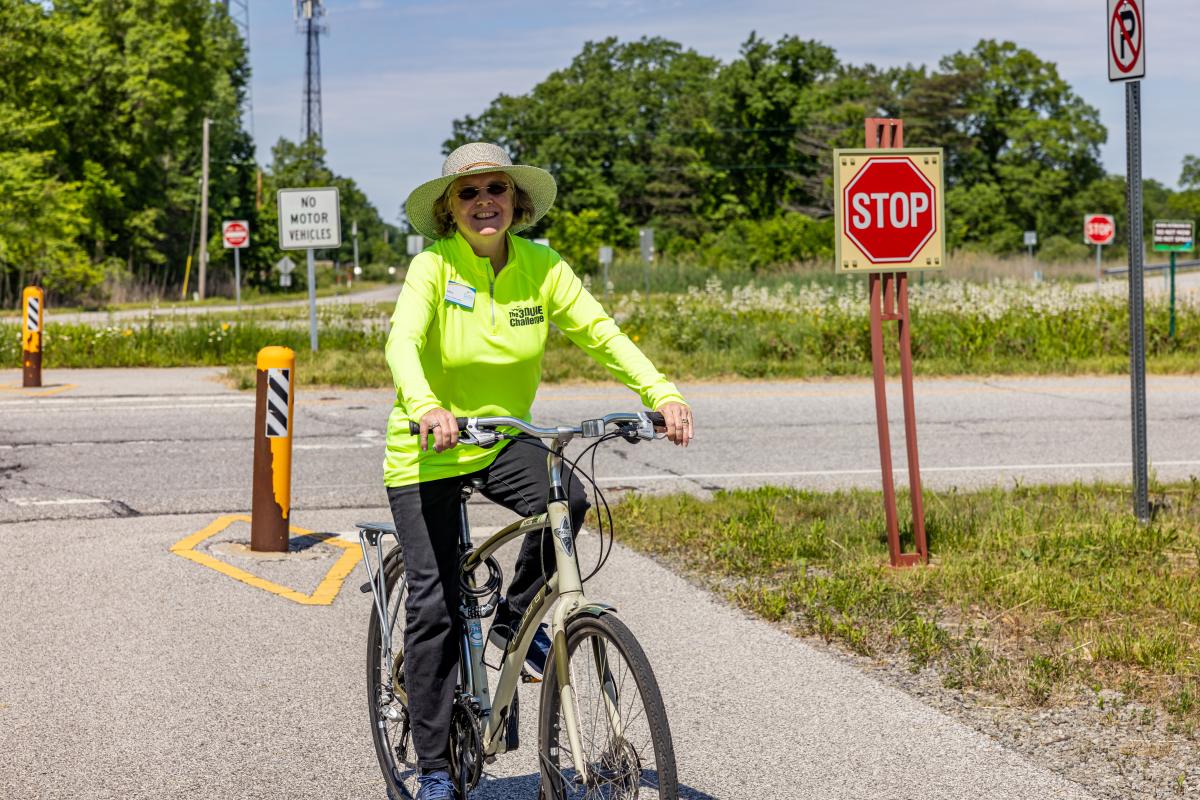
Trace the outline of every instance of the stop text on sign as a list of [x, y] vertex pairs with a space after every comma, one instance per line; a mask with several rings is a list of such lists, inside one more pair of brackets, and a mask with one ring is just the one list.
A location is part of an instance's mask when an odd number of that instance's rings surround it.
[[943, 192], [943, 155], [940, 148], [906, 148], [902, 149], [838, 149], [834, 154], [836, 266], [838, 272], [890, 272], [943, 269], [945, 232]]
[[[924, 192], [896, 192], [890, 194], [886, 192], [859, 192], [850, 196], [854, 211], [851, 221], [851, 227], [862, 230], [873, 227], [882, 229], [889, 226], [896, 228], [910, 227], [915, 228], [922, 227], [922, 215], [930, 211], [931, 194]], [[872, 201], [874, 206], [872, 215]]]

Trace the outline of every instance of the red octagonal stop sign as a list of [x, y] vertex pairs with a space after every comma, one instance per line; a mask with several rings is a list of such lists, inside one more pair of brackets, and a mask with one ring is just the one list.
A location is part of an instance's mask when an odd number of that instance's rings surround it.
[[911, 262], [938, 230], [936, 188], [908, 157], [870, 157], [843, 190], [843, 231], [872, 263]]

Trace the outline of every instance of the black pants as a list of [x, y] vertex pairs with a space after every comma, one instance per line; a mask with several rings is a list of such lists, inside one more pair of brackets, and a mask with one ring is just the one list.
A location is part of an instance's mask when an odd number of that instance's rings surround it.
[[[490, 466], [473, 474], [386, 489], [404, 557], [408, 591], [404, 640], [404, 669], [414, 747], [421, 772], [448, 768], [449, 731], [459, 652], [458, 515], [461, 488], [472, 478], [483, 478], [482, 495], [524, 517], [546, 512], [549, 489], [545, 449], [521, 442], [509, 442]], [[543, 575], [553, 575], [556, 565], [550, 530], [532, 531], [523, 541], [506, 595], [511, 610], [522, 614], [543, 584]], [[579, 477], [572, 475], [569, 487], [569, 507], [573, 531], [578, 533], [589, 505]]]

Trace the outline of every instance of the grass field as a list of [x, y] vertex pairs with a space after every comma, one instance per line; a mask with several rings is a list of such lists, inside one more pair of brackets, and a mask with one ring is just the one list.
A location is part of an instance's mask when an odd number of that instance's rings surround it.
[[708, 501], [690, 496], [629, 496], [616, 512], [618, 540], [657, 557], [713, 587], [739, 605], [804, 635], [816, 635], [866, 655], [900, 655], [914, 670], [936, 665], [946, 686], [975, 690], [1019, 706], [1045, 706], [1108, 692], [1109, 702], [1144, 702], [1165, 712], [1180, 731], [1196, 732], [1200, 712], [1200, 481], [1153, 488], [1157, 514], [1149, 526], [1133, 522], [1128, 488], [1100, 484], [924, 493], [931, 565], [895, 570], [888, 566], [882, 502], [878, 491], [820, 493], [778, 488], [723, 492]]
[[[725, 285], [712, 279], [704, 287], [646, 297], [636, 291], [612, 297], [611, 310], [624, 329], [666, 375], [679, 381], [737, 378], [796, 378], [869, 375], [871, 357], [864, 281]], [[1122, 284], [1110, 281], [1103, 289], [1064, 282], [1049, 283], [933, 281], [912, 286], [913, 350], [917, 375], [1122, 373], [1128, 371], [1128, 313]], [[45, 339], [45, 368], [69, 367], [214, 365], [232, 367], [236, 381], [244, 381], [260, 347], [283, 344], [298, 351], [298, 379], [305, 384], [387, 387], [391, 382], [382, 354], [391, 309], [383, 305], [338, 304], [319, 308], [321, 352], [308, 351], [307, 309], [301, 306], [209, 315], [157, 313], [142, 321], [114, 321], [105, 326], [49, 324]], [[1168, 336], [1168, 308], [1161, 296], [1149, 297], [1146, 308], [1147, 369], [1159, 373], [1192, 373], [1200, 366], [1200, 297], [1189, 295], [1178, 304], [1176, 336]], [[561, 335], [551, 331], [544, 364], [545, 381], [608, 380], [609, 376]], [[19, 364], [19, 333], [15, 328], [0, 341], [0, 363]], [[887, 363], [894, 371], [898, 363], [894, 328], [889, 326]]]

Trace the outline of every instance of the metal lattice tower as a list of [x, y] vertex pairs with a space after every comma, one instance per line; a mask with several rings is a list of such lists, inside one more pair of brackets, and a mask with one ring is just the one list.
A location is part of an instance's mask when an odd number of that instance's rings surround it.
[[295, 14], [299, 29], [306, 37], [306, 58], [305, 85], [303, 97], [301, 141], [306, 141], [310, 136], [314, 136], [320, 141], [322, 137], [321, 91], [319, 35], [327, 30], [321, 21], [325, 13], [324, 0], [295, 0]]
[[[249, 0], [221, 0], [223, 5], [240, 34], [244, 42], [247, 59], [249, 59], [250, 46], [249, 23]], [[251, 83], [249, 80], [245, 85], [241, 111], [243, 129], [248, 130], [253, 139], [254, 133], [254, 122]]]

